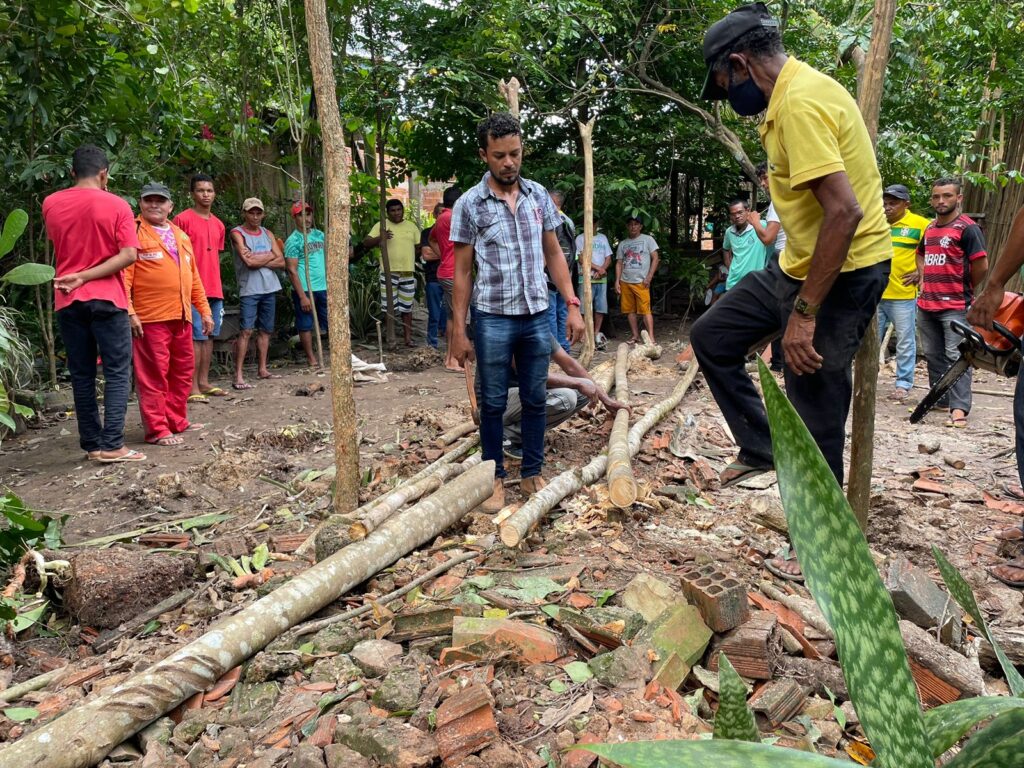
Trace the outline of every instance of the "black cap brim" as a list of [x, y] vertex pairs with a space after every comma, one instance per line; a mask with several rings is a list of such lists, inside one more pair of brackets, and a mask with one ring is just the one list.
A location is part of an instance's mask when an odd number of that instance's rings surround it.
[[718, 85], [714, 77], [713, 67], [709, 65], [707, 71], [706, 77], [700, 98], [706, 100], [725, 100], [728, 94], [727, 90]]

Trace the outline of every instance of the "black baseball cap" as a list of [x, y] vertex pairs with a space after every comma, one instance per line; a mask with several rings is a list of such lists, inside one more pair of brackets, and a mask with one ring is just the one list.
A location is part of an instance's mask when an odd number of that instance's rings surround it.
[[142, 188], [140, 195], [140, 199], [149, 196], [157, 196], [162, 197], [168, 200], [172, 199], [171, 194], [167, 186], [158, 182], [151, 181], [145, 184]]
[[890, 197], [909, 202], [911, 198], [909, 190], [905, 185], [899, 184], [895, 184], [885, 188], [883, 192], [883, 197]]
[[716, 83], [713, 77], [712, 64], [719, 55], [740, 37], [759, 27], [771, 27], [778, 28], [779, 24], [778, 20], [772, 17], [763, 1], [744, 5], [736, 9], [710, 27], [705, 34], [703, 41], [703, 56], [707, 69], [706, 79], [700, 97], [709, 100], [723, 100], [727, 98], [727, 91]]

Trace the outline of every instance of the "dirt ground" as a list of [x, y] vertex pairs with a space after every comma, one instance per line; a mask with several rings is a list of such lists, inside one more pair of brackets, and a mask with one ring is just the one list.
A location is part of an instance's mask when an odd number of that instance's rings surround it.
[[[188, 532], [189, 546], [238, 556], [275, 537], [309, 532], [329, 511], [328, 478], [310, 479], [308, 472], [332, 467], [329, 392], [295, 393], [328, 385], [328, 377], [307, 368], [288, 364], [274, 369], [282, 378], [259, 383], [255, 389], [193, 406], [189, 416], [205, 426], [177, 447], [145, 446], [136, 406], [129, 406], [127, 444], [149, 454], [147, 463], [102, 465], [84, 461], [71, 414], [51, 413], [22, 436], [5, 441], [0, 452], [0, 480], [31, 507], [68, 518], [64, 534], [68, 545], [142, 529], [159, 532], [180, 531], [172, 522], [213, 512], [230, 517]], [[725, 424], [700, 377], [677, 409], [646, 437], [634, 468], [641, 482], [641, 500], [625, 515], [611, 509], [604, 485], [593, 486], [565, 501], [518, 554], [505, 550], [499, 557], [515, 568], [539, 557], [580, 564], [581, 589], [620, 591], [638, 572], [670, 578], [686, 563], [716, 563], [752, 586], [767, 575], [760, 563], [784, 547], [784, 538], [764, 523], [764, 516], [780, 510], [774, 476], [762, 476], [743, 487], [719, 490], [714, 480], [693, 480], [694, 459], [717, 473], [734, 455]], [[888, 366], [880, 375], [869, 544], [882, 555], [901, 555], [937, 576], [929, 547], [937, 544], [964, 572], [993, 625], [1009, 629], [1024, 627], [1021, 593], [992, 580], [985, 569], [1003, 557], [993, 533], [1020, 520], [1024, 507], [1009, 498], [1003, 486], [1016, 483], [1011, 410], [1012, 382], [985, 373], [975, 374], [975, 403], [967, 429], [944, 427], [945, 415], [932, 412], [922, 425], [910, 426], [907, 413], [924, 393], [927, 376], [921, 363], [910, 405], [885, 399], [894, 382]], [[364, 500], [372, 498], [441, 454], [432, 443], [441, 432], [466, 420], [469, 412], [464, 377], [444, 371], [437, 356], [418, 350], [386, 356], [387, 382], [356, 385]], [[518, 757], [509, 765], [527, 765], [582, 736], [556, 727], [537, 735], [534, 714], [540, 677], [527, 694], [499, 703], [499, 731]], [[565, 423], [548, 435], [546, 477], [586, 463], [605, 446], [612, 421], [602, 409]], [[29, 635], [16, 641], [17, 681], [66, 660], [88, 659], [91, 634], [69, 620], [55, 626], [58, 638]], [[674, 359], [685, 346], [685, 333], [668, 322], [660, 332], [664, 353], [659, 360], [634, 367], [629, 383], [636, 414], [667, 396], [681, 374]], [[613, 711], [597, 705], [591, 722], [604, 723], [585, 732], [597, 737], [651, 738], [661, 735], [692, 736], [704, 727], [696, 717], [671, 722], [616, 718]], [[155, 658], [199, 635], [214, 617], [198, 619], [193, 605], [187, 630], [171, 631], [176, 618], [148, 637], [126, 640], [137, 654]], [[496, 533], [489, 516], [473, 513], [464, 530], [479, 537]], [[370, 581], [364, 588], [378, 595], [404, 580], [391, 574]], [[506, 687], [531, 676], [527, 669], [501, 668]], [[302, 739], [294, 735], [274, 745], [282, 762]], [[191, 765], [228, 765], [207, 743], [208, 761], [188, 759]], [[425, 565], [415, 555], [400, 561], [398, 571], [416, 572]], [[517, 467], [510, 464], [509, 503], [518, 501]], [[916, 470], [938, 467], [924, 476], [936, 485], [914, 487]], [[22, 730], [0, 726], [0, 738], [16, 739]], [[373, 350], [355, 349], [368, 363], [377, 361]], [[614, 341], [594, 364], [614, 354]], [[240, 607], [256, 595], [232, 597]], [[555, 700], [545, 692], [540, 711]], [[452, 571], [465, 579], [471, 569]], [[918, 448], [940, 446], [929, 455]], [[122, 543], [138, 548], [131, 535]]]

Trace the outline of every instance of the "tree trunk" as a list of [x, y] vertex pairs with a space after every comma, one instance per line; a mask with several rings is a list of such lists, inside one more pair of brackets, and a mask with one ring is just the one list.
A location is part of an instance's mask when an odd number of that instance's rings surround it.
[[595, 342], [591, 272], [594, 231], [593, 209], [594, 195], [594, 183], [592, 138], [595, 118], [591, 118], [587, 123], [578, 123], [584, 163], [584, 187], [583, 208], [584, 246], [579, 258], [583, 289], [582, 301], [585, 324], [585, 335], [583, 348], [579, 357], [580, 364], [588, 368], [595, 352]]
[[333, 501], [335, 513], [348, 511], [357, 507], [360, 483], [357, 423], [352, 380], [349, 311], [349, 273], [350, 203], [349, 162], [338, 105], [336, 82], [332, 62], [331, 28], [327, 20], [325, 0], [306, 0], [306, 22], [311, 72], [320, 112], [327, 219], [325, 253], [328, 282], [332, 289], [328, 293], [328, 310], [330, 334], [333, 427], [336, 472]]
[[[608, 461], [607, 455], [600, 454], [584, 467], [567, 470], [549, 482], [547, 486], [535, 494], [500, 525], [500, 538], [505, 545], [511, 547], [518, 546], [532, 526], [552, 508], [566, 497], [595, 482], [604, 476]], [[643, 436], [679, 404], [698, 372], [698, 367], [695, 359], [669, 397], [651, 407], [629, 432], [629, 448], [631, 457], [639, 452], [640, 442]]]
[[[627, 509], [637, 500], [637, 486], [631, 465], [631, 456], [629, 448], [629, 411], [622, 409], [616, 413], [608, 444], [606, 477], [611, 501], [620, 509]], [[618, 347], [615, 368], [615, 398], [628, 406], [629, 402], [628, 382], [629, 347], [625, 342]]]
[[508, 81], [500, 80], [498, 86], [499, 92], [506, 102], [510, 114], [518, 120], [520, 116], [519, 102], [520, 83], [516, 77], [511, 77]]
[[388, 240], [386, 236], [386, 208], [387, 192], [386, 169], [386, 148], [384, 138], [384, 124], [380, 107], [376, 113], [376, 152], [379, 164], [379, 221], [381, 265], [381, 271], [384, 276], [386, 304], [384, 312], [385, 316], [385, 335], [389, 348], [393, 349], [396, 344], [396, 337], [394, 303], [394, 291], [388, 251]]
[[[848, 500], [862, 528], [866, 530], [869, 511], [873, 458], [874, 428], [878, 370], [879, 344], [877, 336], [877, 322], [874, 318], [869, 325], [856, 356], [852, 413], [851, 454], [847, 493]], [[873, 143], [877, 137], [879, 113], [896, 9], [896, 0], [875, 0], [871, 41], [865, 62], [858, 79], [858, 104]]]
[[[195, 693], [208, 689], [226, 672], [244, 661], [299, 621], [311, 615], [417, 547], [436, 537], [492, 494], [495, 462], [485, 462], [470, 470], [430, 498], [389, 521], [365, 539], [344, 548], [240, 612], [220, 622], [196, 640], [100, 696], [72, 710], [0, 752], [0, 765], [57, 768], [84, 768], [98, 763], [117, 745]], [[307, 10], [318, 3], [323, 11], [323, 0], [307, 0]]]

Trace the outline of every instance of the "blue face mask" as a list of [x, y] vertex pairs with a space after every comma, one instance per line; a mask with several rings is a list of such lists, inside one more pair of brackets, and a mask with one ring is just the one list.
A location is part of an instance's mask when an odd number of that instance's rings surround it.
[[740, 115], [750, 117], [758, 115], [766, 109], [768, 105], [767, 99], [751, 77], [738, 84], [733, 82], [733, 74], [730, 68], [729, 83], [727, 95], [729, 103], [735, 112]]

